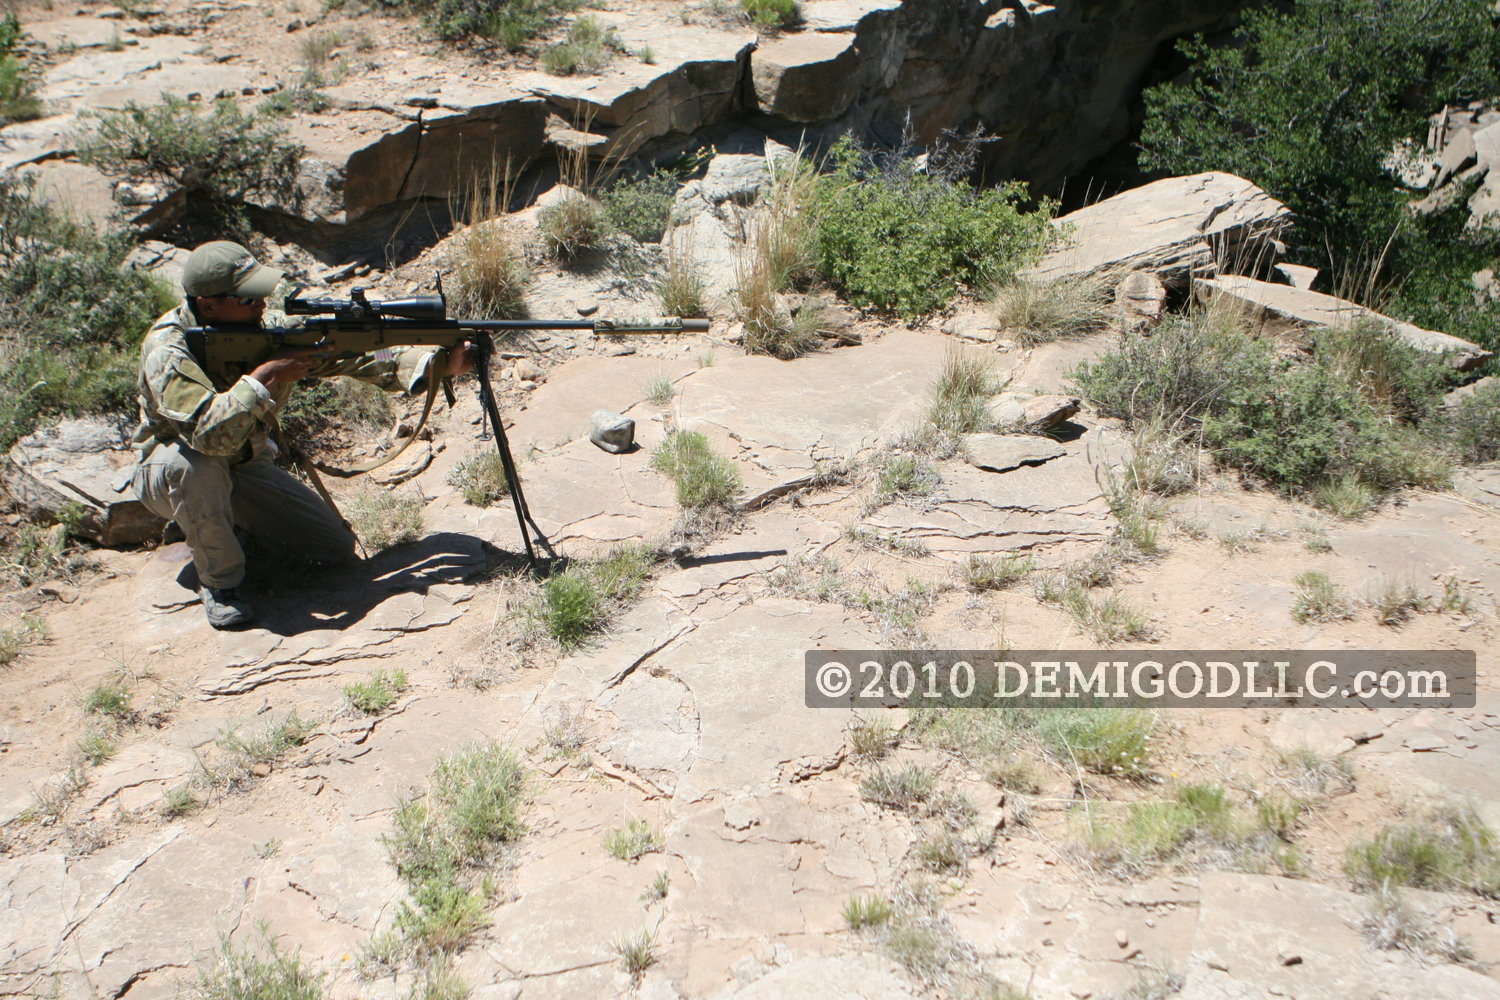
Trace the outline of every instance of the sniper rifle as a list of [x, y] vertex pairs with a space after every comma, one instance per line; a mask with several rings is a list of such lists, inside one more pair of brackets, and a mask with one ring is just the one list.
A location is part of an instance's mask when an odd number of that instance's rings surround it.
[[300, 287], [287, 296], [282, 307], [287, 315], [309, 317], [292, 327], [270, 327], [239, 325], [187, 328], [188, 346], [212, 381], [225, 386], [253, 371], [277, 351], [290, 348], [314, 349], [320, 362], [338, 362], [396, 347], [428, 346], [440, 349], [430, 364], [426, 398], [418, 427], [397, 448], [381, 458], [342, 470], [297, 458], [327, 503], [334, 505], [312, 468], [340, 477], [366, 472], [391, 460], [417, 435], [430, 412], [440, 383], [450, 406], [455, 402], [450, 379], [431, 377], [444, 368], [446, 353], [467, 341], [474, 359], [482, 417], [481, 440], [489, 439], [484, 424], [494, 429], [494, 438], [515, 508], [529, 563], [534, 566], [536, 559], [528, 527], [551, 555], [550, 545], [529, 514], [490, 383], [490, 367], [494, 354], [494, 336], [530, 330], [589, 330], [596, 336], [706, 332], [710, 326], [706, 319], [480, 320], [450, 319], [441, 289], [438, 294], [383, 301], [368, 299], [363, 288], [354, 288], [348, 300], [304, 297]]

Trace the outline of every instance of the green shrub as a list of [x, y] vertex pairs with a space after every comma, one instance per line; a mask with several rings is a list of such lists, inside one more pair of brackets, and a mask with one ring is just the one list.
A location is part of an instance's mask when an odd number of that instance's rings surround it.
[[122, 721], [130, 719], [134, 714], [131, 704], [131, 693], [124, 685], [117, 682], [107, 682], [97, 686], [86, 695], [83, 702], [83, 708], [86, 713], [103, 715]]
[[1109, 320], [1113, 304], [1113, 283], [1117, 276], [1104, 272], [1043, 281], [1012, 278], [999, 282], [991, 291], [990, 311], [1022, 348], [1062, 339], [1079, 337], [1102, 329]]
[[549, 253], [560, 260], [566, 261], [597, 245], [605, 235], [603, 210], [598, 202], [582, 193], [571, 191], [542, 208], [537, 215], [537, 224], [544, 246]]
[[289, 438], [298, 441], [313, 441], [331, 431], [338, 433], [372, 434], [386, 429], [393, 422], [394, 414], [388, 394], [374, 385], [353, 378], [340, 376], [329, 378], [310, 378], [300, 382], [279, 417], [282, 428]]
[[14, 51], [22, 32], [16, 13], [8, 9], [0, 20], [0, 125], [42, 117], [42, 104], [36, 92], [36, 74]]
[[1133, 777], [1141, 776], [1150, 765], [1155, 722], [1150, 713], [1133, 709], [1099, 708], [1060, 708], [1040, 713], [1035, 724], [1039, 738], [1056, 755], [1097, 773]]
[[259, 114], [243, 112], [233, 99], [223, 99], [203, 108], [184, 99], [164, 94], [159, 105], [143, 106], [130, 102], [120, 109], [84, 112], [85, 120], [92, 123], [91, 130], [80, 138], [78, 158], [108, 175], [169, 184], [190, 192], [201, 191], [225, 203], [256, 196], [287, 199], [293, 194], [302, 147], [285, 139], [285, 127]]
[[667, 228], [675, 195], [681, 184], [680, 175], [675, 171], [659, 169], [643, 176], [618, 178], [600, 193], [606, 227], [610, 232], [622, 232], [642, 243], [660, 243]]
[[678, 504], [687, 509], [719, 508], [729, 509], [743, 483], [733, 463], [713, 452], [707, 438], [698, 431], [677, 431], [670, 434], [652, 456], [650, 466], [674, 479]]
[[1446, 416], [1444, 428], [1455, 450], [1462, 461], [1471, 464], [1493, 461], [1500, 456], [1500, 385], [1491, 385], [1473, 392]]
[[0, 448], [7, 448], [45, 417], [128, 412], [134, 409], [140, 338], [152, 321], [174, 303], [173, 293], [163, 281], [120, 267], [131, 248], [130, 236], [121, 231], [100, 231], [90, 222], [70, 218], [38, 196], [34, 177], [0, 174], [0, 303], [8, 318], [6, 363], [0, 370]]
[[[1305, 364], [1277, 358], [1270, 344], [1216, 324], [1202, 314], [1165, 323], [1149, 337], [1124, 336], [1117, 351], [1079, 367], [1074, 377], [1079, 389], [1106, 414], [1186, 429], [1197, 428], [1220, 462], [1252, 473], [1288, 491], [1314, 493], [1347, 476], [1380, 494], [1404, 485], [1437, 486], [1446, 483], [1449, 472], [1444, 458], [1412, 425], [1402, 422], [1401, 413], [1426, 412], [1440, 385], [1428, 362], [1370, 335], [1328, 333], [1315, 337], [1313, 358]], [[1375, 366], [1357, 377], [1352, 367], [1363, 362]]]
[[930, 389], [931, 400], [926, 416], [929, 423], [940, 432], [950, 435], [960, 435], [985, 430], [990, 424], [985, 398], [994, 391], [989, 363], [955, 352], [946, 357], [942, 370]]
[[747, 17], [757, 26], [765, 28], [785, 28], [796, 24], [801, 18], [801, 12], [797, 0], [741, 0], [741, 6]]
[[933, 772], [919, 765], [911, 764], [899, 770], [878, 767], [861, 781], [859, 788], [861, 797], [875, 804], [891, 808], [906, 810], [926, 801], [931, 795], [937, 781]]
[[987, 556], [970, 553], [960, 569], [966, 587], [974, 591], [997, 590], [1003, 589], [1023, 578], [1035, 568], [1035, 562], [1031, 557], [1020, 553], [1011, 553], [1001, 556]]
[[835, 170], [818, 185], [816, 204], [817, 269], [857, 304], [891, 310], [909, 319], [945, 305], [961, 285], [978, 286], [1000, 281], [1038, 257], [1053, 236], [1046, 212], [1024, 214], [1017, 206], [1025, 199], [1024, 186], [1013, 184], [981, 191], [937, 175], [915, 171], [912, 160], [895, 155], [879, 161], [845, 139], [830, 154]]
[[439, 760], [431, 776], [427, 796], [403, 800], [395, 814], [395, 831], [382, 839], [397, 873], [412, 887], [428, 882], [451, 883], [460, 875], [483, 864], [492, 854], [520, 837], [524, 829], [520, 816], [525, 789], [525, 775], [513, 752], [494, 743], [467, 746]]
[[1326, 622], [1351, 617], [1352, 606], [1342, 590], [1321, 572], [1310, 571], [1298, 575], [1294, 581], [1298, 589], [1291, 611], [1291, 615], [1298, 623]]
[[[419, 15], [427, 28], [447, 42], [479, 37], [497, 40], [513, 52], [522, 48], [561, 14], [576, 7], [574, 0], [370, 0], [377, 5]], [[329, 7], [343, 6], [344, 0], [326, 0]]]
[[878, 896], [853, 896], [847, 901], [842, 911], [845, 921], [852, 930], [860, 930], [870, 927], [878, 927], [886, 925], [894, 915], [894, 909], [888, 901]]
[[256, 110], [259, 115], [271, 117], [279, 116], [284, 117], [300, 113], [318, 114], [333, 106], [331, 100], [324, 94], [308, 86], [300, 85], [292, 88], [279, 90], [256, 106]]

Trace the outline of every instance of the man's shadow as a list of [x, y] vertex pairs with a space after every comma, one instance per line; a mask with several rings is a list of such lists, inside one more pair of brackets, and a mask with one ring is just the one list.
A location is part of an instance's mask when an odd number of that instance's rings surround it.
[[[241, 587], [242, 597], [255, 608], [256, 618], [244, 631], [264, 630], [283, 637], [319, 630], [345, 631], [359, 624], [374, 610], [398, 595], [412, 593], [425, 595], [434, 584], [474, 583], [502, 573], [518, 571], [527, 567], [525, 556], [507, 552], [475, 536], [451, 532], [439, 532], [339, 566], [318, 566], [298, 558], [294, 552], [250, 542], [246, 545], [247, 575]], [[198, 582], [192, 561], [187, 562], [177, 576], [177, 583], [196, 593]]]

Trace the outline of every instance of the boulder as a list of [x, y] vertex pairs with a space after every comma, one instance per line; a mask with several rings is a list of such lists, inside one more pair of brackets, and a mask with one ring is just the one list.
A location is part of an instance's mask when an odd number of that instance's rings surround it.
[[1287, 263], [1279, 263], [1273, 269], [1273, 273], [1281, 282], [1300, 289], [1311, 289], [1319, 273], [1319, 269], [1312, 267]]
[[1325, 294], [1233, 275], [1215, 279], [1201, 279], [1195, 282], [1194, 293], [1204, 300], [1216, 296], [1226, 296], [1247, 306], [1251, 314], [1266, 332], [1277, 334], [1305, 328], [1341, 326], [1358, 320], [1375, 322], [1390, 330], [1411, 346], [1423, 350], [1447, 354], [1449, 365], [1460, 371], [1470, 371], [1492, 356], [1491, 352], [1469, 341], [1395, 320], [1362, 306]]
[[852, 33], [799, 33], [770, 40], [755, 49], [750, 58], [751, 87], [756, 106], [765, 114], [799, 123], [810, 123], [836, 118], [848, 110], [858, 91], [859, 56]]
[[604, 451], [616, 454], [627, 452], [634, 448], [635, 420], [613, 411], [600, 409], [593, 412], [591, 416], [589, 437], [591, 442]]
[[134, 545], [159, 536], [165, 523], [139, 503], [128, 489], [122, 494], [114, 490], [135, 460], [127, 445], [128, 437], [119, 424], [99, 418], [80, 418], [39, 430], [18, 442], [0, 466], [0, 487], [33, 520], [54, 522], [69, 504], [82, 515], [71, 519], [73, 533], [105, 546]]
[[1077, 414], [1081, 406], [1081, 401], [1078, 397], [1050, 394], [1028, 397], [1015, 394], [1004, 394], [995, 398], [989, 405], [989, 414], [995, 425], [1001, 428], [1034, 434], [1051, 429]]
[[1131, 269], [1153, 273], [1168, 287], [1185, 289], [1192, 277], [1244, 272], [1271, 266], [1282, 251], [1279, 239], [1291, 224], [1291, 211], [1249, 181], [1224, 173], [1211, 173], [1166, 179], [1126, 192], [1055, 220], [1055, 224], [1067, 234], [1063, 246], [1021, 272], [1021, 277], [1045, 281], [1112, 270]]
[[1121, 330], [1128, 332], [1139, 332], [1153, 329], [1160, 323], [1166, 306], [1167, 290], [1162, 281], [1153, 274], [1141, 271], [1132, 271], [1124, 277], [1116, 287], [1115, 298]]
[[971, 466], [993, 472], [1005, 472], [1027, 465], [1037, 465], [1066, 454], [1066, 449], [1058, 443], [1039, 437], [1023, 435], [1001, 435], [985, 433], [965, 435], [962, 445], [963, 456]]
[[1453, 410], [1463, 405], [1465, 401], [1480, 392], [1487, 392], [1500, 385], [1500, 378], [1493, 376], [1487, 376], [1472, 383], [1453, 390], [1445, 395], [1441, 405], [1443, 410]]

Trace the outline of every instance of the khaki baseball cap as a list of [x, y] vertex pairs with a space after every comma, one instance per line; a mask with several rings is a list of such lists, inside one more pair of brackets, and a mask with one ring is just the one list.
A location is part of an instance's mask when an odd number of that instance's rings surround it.
[[266, 298], [270, 296], [285, 273], [259, 263], [250, 252], [241, 245], [227, 241], [215, 241], [200, 246], [189, 255], [185, 263], [181, 281], [184, 293], [190, 296], [208, 296], [235, 295], [250, 298]]

